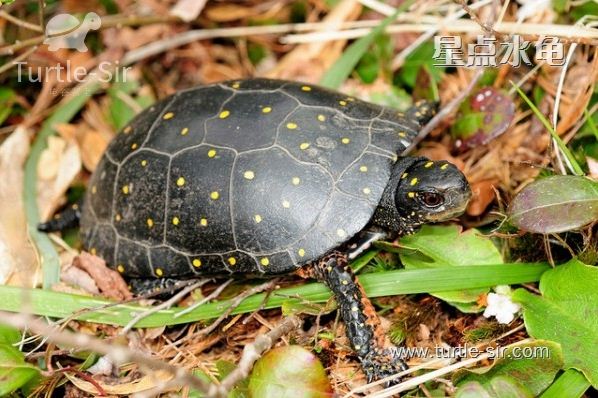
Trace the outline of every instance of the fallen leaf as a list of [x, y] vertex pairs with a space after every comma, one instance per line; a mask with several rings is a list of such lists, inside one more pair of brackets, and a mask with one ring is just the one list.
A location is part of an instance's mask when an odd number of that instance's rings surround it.
[[486, 209], [490, 203], [492, 203], [495, 197], [494, 185], [496, 184], [496, 180], [483, 180], [471, 184], [472, 197], [467, 207], [466, 211], [468, 215], [473, 216], [478, 216], [482, 214]]
[[42, 221], [48, 219], [64, 201], [64, 195], [74, 179], [81, 170], [81, 159], [78, 147], [74, 141], [67, 142], [63, 138], [56, 136], [52, 136], [48, 138], [48, 146], [42, 153], [38, 165], [38, 196], [37, 201]]
[[37, 256], [33, 247], [29, 242], [23, 198], [23, 192], [24, 164], [29, 151], [30, 140], [28, 132], [19, 126], [3, 143], [0, 147], [0, 203], [4, 203], [0, 208], [0, 284], [8, 284], [26, 287], [31, 287], [35, 286], [40, 276]]
[[105, 261], [99, 257], [90, 254], [86, 252], [83, 252], [73, 260], [73, 265], [87, 272], [93, 279], [104, 296], [118, 300], [131, 299], [132, 295], [128, 288], [126, 283], [118, 272], [107, 267]]
[[[138, 379], [130, 382], [119, 383], [115, 384], [106, 382], [101, 380], [96, 380], [96, 382], [107, 394], [125, 395], [129, 395], [149, 390], [160, 386], [169, 381], [173, 378], [173, 375], [163, 370], [157, 370]], [[65, 372], [65, 376], [77, 387], [82, 390], [95, 396], [98, 392], [97, 388], [91, 383], [81, 379], [72, 374]]]

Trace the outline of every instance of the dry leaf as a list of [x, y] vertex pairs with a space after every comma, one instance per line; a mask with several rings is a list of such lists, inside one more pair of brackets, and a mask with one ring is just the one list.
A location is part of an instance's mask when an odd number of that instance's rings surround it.
[[486, 209], [490, 203], [492, 203], [495, 197], [494, 184], [495, 186], [496, 181], [492, 180], [483, 180], [471, 184], [472, 198], [469, 203], [466, 211], [468, 215], [473, 216], [478, 216], [482, 214]]
[[0, 148], [0, 203], [4, 203], [0, 208], [0, 284], [8, 283], [14, 285], [26, 287], [36, 286], [39, 276], [38, 260], [34, 248], [29, 242], [23, 198], [24, 163], [28, 155], [30, 142], [29, 135], [25, 128], [18, 127], [4, 142]]
[[[169, 381], [173, 378], [173, 375], [163, 370], [158, 370], [154, 372], [134, 381], [117, 384], [107, 383], [103, 381], [99, 380], [96, 381], [101, 388], [108, 394], [125, 395], [129, 395], [149, 390], [157, 387]], [[77, 387], [82, 390], [95, 396], [98, 392], [97, 388], [91, 383], [81, 379], [65, 371], [65, 376]]]
[[104, 260], [96, 256], [90, 254], [86, 252], [83, 252], [73, 260], [73, 265], [87, 272], [93, 279], [104, 296], [118, 300], [130, 299], [132, 296], [125, 282], [119, 273], [107, 267]]
[[48, 147], [42, 152], [38, 166], [38, 196], [37, 200], [40, 211], [40, 216], [42, 220], [48, 219], [62, 203], [64, 195], [74, 179], [81, 170], [81, 159], [78, 147], [74, 141], [67, 142], [63, 138], [55, 136], [48, 137]]

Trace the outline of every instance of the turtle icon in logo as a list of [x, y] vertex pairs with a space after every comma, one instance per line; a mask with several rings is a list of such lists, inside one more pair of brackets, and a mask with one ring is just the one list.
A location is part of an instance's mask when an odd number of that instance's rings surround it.
[[75, 49], [80, 52], [86, 52], [88, 49], [84, 41], [89, 30], [96, 30], [100, 28], [101, 22], [99, 15], [94, 12], [88, 12], [85, 16], [82, 22], [72, 15], [68, 14], [60, 14], [55, 16], [48, 21], [46, 28], [44, 44], [47, 44], [49, 51], [56, 51], [63, 48], [70, 49]]

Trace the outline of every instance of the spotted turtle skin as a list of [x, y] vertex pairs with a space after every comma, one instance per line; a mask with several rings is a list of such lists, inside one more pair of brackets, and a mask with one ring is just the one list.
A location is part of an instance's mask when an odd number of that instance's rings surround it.
[[251, 79], [198, 87], [179, 92], [157, 103], [139, 115], [112, 141], [92, 177], [82, 212], [81, 229], [86, 248], [129, 277], [167, 277], [184, 278], [196, 275], [250, 274], [259, 276], [287, 273], [316, 260], [349, 240], [370, 222], [388, 185], [397, 156], [408, 147], [420, 128], [417, 118], [431, 108], [420, 107], [417, 115], [406, 116], [399, 112], [316, 86], [279, 80]]

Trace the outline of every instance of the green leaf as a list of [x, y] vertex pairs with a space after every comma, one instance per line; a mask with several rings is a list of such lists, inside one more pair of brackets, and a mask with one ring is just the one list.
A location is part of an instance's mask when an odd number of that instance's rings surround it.
[[534, 295], [523, 289], [516, 289], [511, 298], [522, 305], [524, 321], [529, 334], [538, 339], [549, 339], [560, 343], [563, 351], [565, 368], [574, 368], [581, 371], [595, 388], [598, 387], [598, 323], [596, 312], [598, 306], [598, 268], [586, 265], [574, 259], [567, 263], [557, 267], [545, 273], [542, 277], [539, 286], [542, 296]]
[[[535, 397], [548, 387], [563, 364], [563, 356], [559, 344], [546, 340], [537, 340], [529, 343], [513, 345], [505, 349], [503, 356], [496, 360], [492, 366], [481, 368], [460, 370], [453, 375], [453, 382], [458, 388], [456, 398], [483, 397], [498, 398]], [[522, 355], [527, 352], [533, 355]]]
[[[403, 294], [426, 293], [468, 288], [490, 287], [500, 284], [512, 284], [538, 281], [543, 272], [549, 269], [549, 264], [505, 264], [478, 266], [461, 266], [458, 273], [451, 267], [380, 272], [360, 275], [360, 281], [368, 297], [376, 297]], [[119, 304], [100, 298], [36, 289], [28, 289], [9, 286], [0, 286], [0, 310], [19, 312], [26, 306], [32, 314], [59, 318], [70, 317], [79, 320], [120, 325], [126, 325], [135, 315], [149, 308], [131, 304]], [[286, 300], [325, 302], [331, 298], [331, 292], [321, 283], [308, 283], [298, 286], [279, 289], [268, 296], [264, 293], [251, 296], [241, 302], [232, 314], [248, 313], [261, 309], [279, 308]], [[203, 305], [185, 315], [174, 317], [185, 308], [175, 307], [154, 313], [136, 323], [136, 327], [153, 327], [186, 323], [217, 318], [231, 305], [231, 300], [223, 300]]]
[[585, 177], [560, 175], [543, 178], [535, 181], [526, 186], [513, 200], [509, 209], [509, 216], [512, 223], [519, 228], [528, 231], [538, 233], [555, 233], [578, 229], [598, 219], [598, 183]]
[[316, 356], [302, 347], [295, 345], [273, 348], [256, 362], [249, 379], [249, 389], [251, 396], [256, 397], [310, 398], [333, 397], [333, 391], [323, 366]]
[[347, 79], [369, 47], [379, 35], [383, 33], [387, 26], [391, 24], [396, 19], [399, 14], [410, 7], [414, 2], [414, 0], [407, 0], [400, 5], [393, 14], [386, 18], [367, 35], [359, 39], [346, 48], [343, 54], [325, 74], [320, 81], [320, 85], [333, 89], [338, 89], [343, 82]]
[[11, 89], [7, 87], [0, 87], [0, 125], [9, 117], [12, 111], [13, 107], [16, 97], [16, 93]]
[[400, 80], [407, 86], [411, 88], [415, 88], [418, 74], [421, 68], [426, 68], [427, 72], [430, 74], [433, 81], [437, 82], [441, 81], [445, 68], [443, 67], [434, 65], [434, 60], [433, 55], [435, 50], [433, 42], [427, 41], [421, 45], [410, 54], [406, 58], [399, 75]]
[[[399, 242], [401, 248], [400, 253], [401, 260], [407, 269], [421, 269], [445, 267], [456, 267], [472, 265], [499, 264], [503, 262], [501, 254], [489, 238], [483, 237], [475, 228], [462, 233], [459, 227], [453, 225], [449, 226], [438, 226], [424, 225], [417, 233], [403, 237]], [[487, 293], [488, 288], [481, 288], [435, 293], [433, 295], [459, 307], [460, 311], [475, 312], [480, 309], [475, 304], [481, 294]]]
[[23, 353], [14, 347], [8, 344], [0, 343], [0, 396], [4, 396], [12, 392], [21, 387], [34, 376], [38, 374], [38, 369], [31, 365], [25, 362]]
[[12, 345], [17, 343], [21, 341], [21, 332], [18, 330], [8, 326], [0, 324], [0, 344], [7, 344]]
[[569, 369], [557, 378], [557, 379], [547, 390], [542, 393], [541, 398], [560, 398], [564, 397], [571, 398], [578, 398], [582, 396], [589, 387], [590, 385], [588, 381], [583, 374], [573, 369]]

